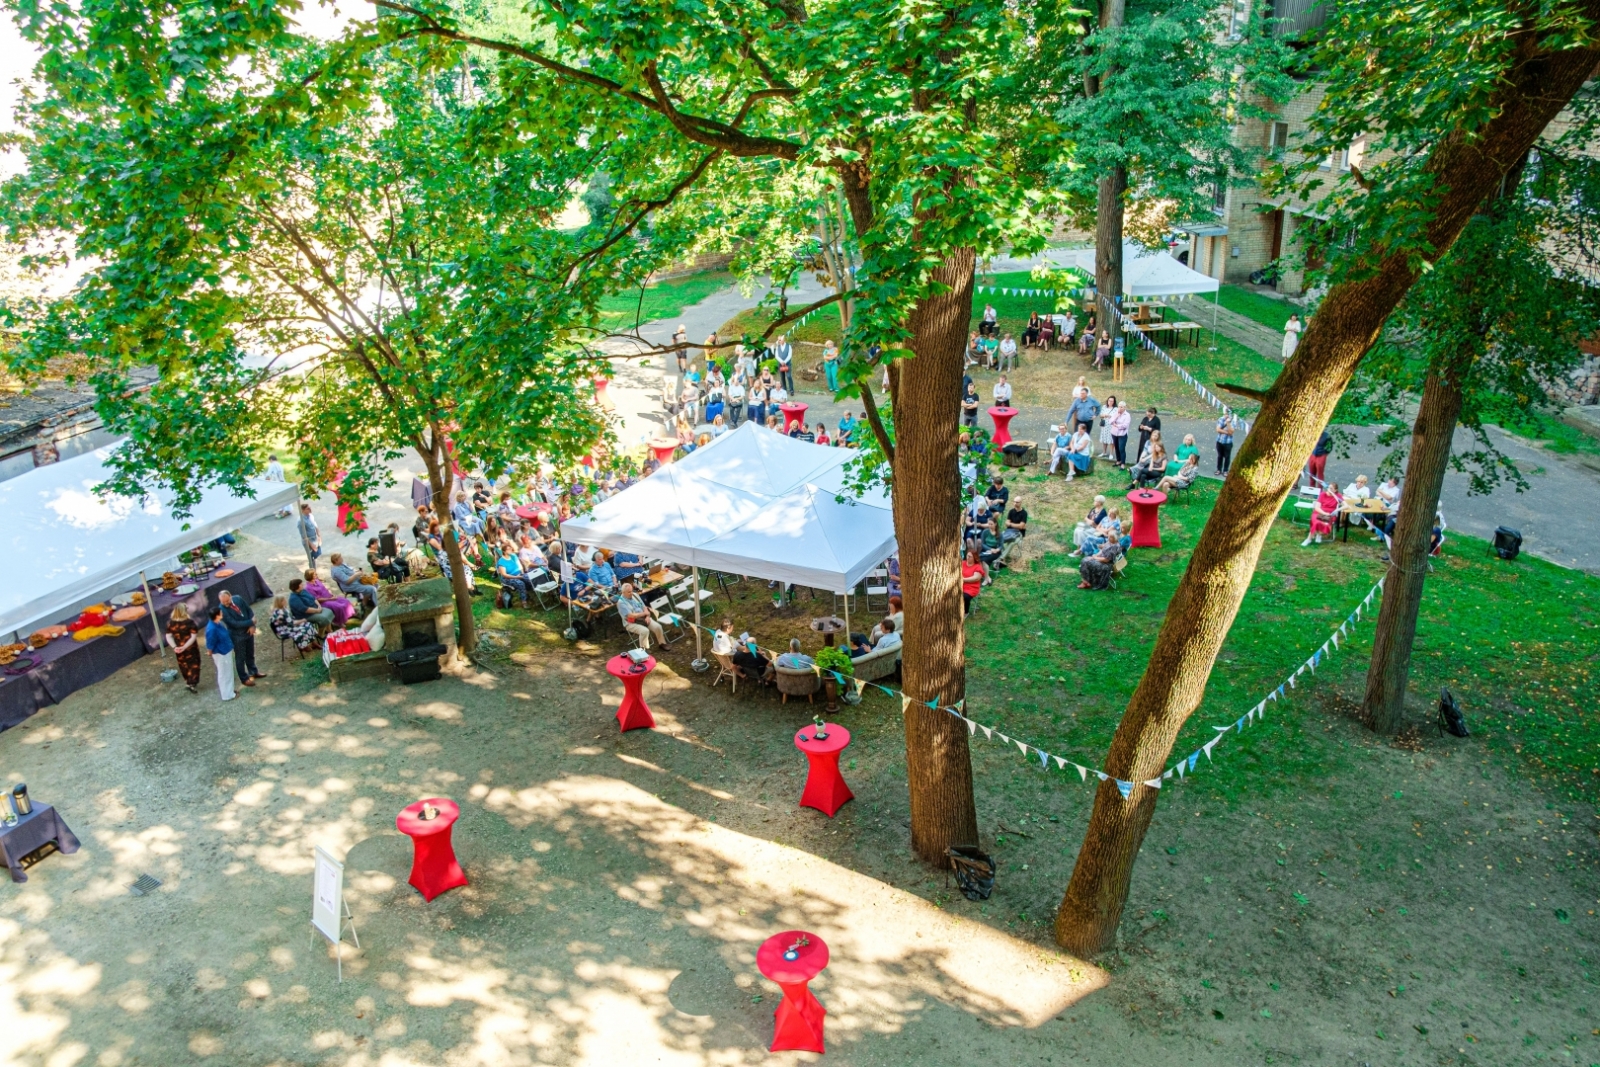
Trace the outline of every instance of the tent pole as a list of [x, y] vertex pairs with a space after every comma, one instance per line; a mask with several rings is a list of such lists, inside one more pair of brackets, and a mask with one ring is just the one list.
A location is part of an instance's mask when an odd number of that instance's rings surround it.
[[159, 625], [154, 602], [145, 572], [141, 570], [140, 575], [143, 590], [146, 597], [146, 603], [151, 619], [161, 658], [165, 659], [165, 647]]
[[690, 665], [695, 669], [701, 671], [708, 669], [708, 664], [703, 655], [703, 640], [701, 626], [700, 588], [698, 566], [692, 568], [695, 636], [696, 642], [696, 658]]
[[1216, 340], [1218, 313], [1218, 308], [1220, 304], [1220, 285], [1216, 292], [1213, 307], [1213, 320], [1211, 344], [1209, 351], [1214, 352], [1218, 351]]
[[845, 637], [844, 644], [847, 654], [851, 646], [850, 643], [851, 639], [849, 618], [850, 612], [849, 598], [851, 590], [847, 589], [844, 595], [845, 627]]

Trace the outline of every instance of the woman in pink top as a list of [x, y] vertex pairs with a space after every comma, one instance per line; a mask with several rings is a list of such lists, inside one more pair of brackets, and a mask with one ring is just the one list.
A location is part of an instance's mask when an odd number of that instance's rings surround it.
[[1341, 504], [1341, 499], [1338, 484], [1329, 482], [1324, 485], [1313, 507], [1309, 525], [1308, 537], [1301, 543], [1303, 547], [1309, 546], [1314, 542], [1320, 544], [1325, 533], [1331, 538], [1333, 531], [1333, 522]]
[[1131, 420], [1131, 415], [1125, 402], [1119, 401], [1115, 413], [1109, 418], [1109, 425], [1116, 463], [1119, 468], [1126, 469], [1126, 446]]

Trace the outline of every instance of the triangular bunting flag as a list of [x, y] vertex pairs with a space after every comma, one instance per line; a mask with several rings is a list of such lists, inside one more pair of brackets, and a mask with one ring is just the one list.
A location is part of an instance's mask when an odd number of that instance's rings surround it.
[[1190, 757], [1180, 760], [1176, 765], [1177, 774], [1180, 780], [1184, 778], [1186, 771], [1194, 757], [1192, 754]]
[[909, 696], [902, 694], [902, 707], [903, 713], [908, 711], [913, 702]]
[[1169, 768], [1163, 773], [1162, 778], [1165, 779], [1171, 779], [1174, 773], [1173, 769]]
[[1221, 740], [1221, 735], [1201, 747], [1205, 754], [1209, 763], [1212, 759], [1212, 748]]
[[1134, 783], [1116, 779], [1116, 786], [1123, 799], [1127, 800], [1131, 795]]
[[1240, 717], [1234, 725], [1237, 732], [1241, 733], [1246, 723], [1245, 717]]
[[974, 720], [966, 719], [969, 729], [969, 735], [975, 736], [976, 730], [978, 725]]
[[1142, 784], [1150, 788], [1159, 789], [1162, 787], [1162, 779], [1158, 777], [1150, 780], [1145, 780]]
[[1049, 755], [1041, 750], [1036, 750], [1040, 758], [1043, 769], [1048, 770]]
[[985, 726], [981, 726], [986, 736], [986, 739], [992, 739], [993, 733], [990, 727]]
[[927, 702], [927, 707], [937, 710], [939, 707], [939, 703], [937, 698], [936, 698]]
[[958, 701], [952, 706], [958, 711], [964, 712], [964, 697]]
[[1111, 776], [1102, 771], [1097, 770], [1094, 772], [1100, 781], [1108, 780]]
[[1016, 741], [1014, 742], [1018, 747], [1022, 754], [1026, 757], [1029, 747], [1028, 745], [1020, 741]]
[[1086, 781], [1088, 770], [1085, 766], [1074, 763], [1074, 764], [1080, 775], [1080, 781]]
[[1060, 756], [1051, 757], [1057, 761], [1058, 769], [1062, 769], [1064, 770], [1069, 761], [1068, 761], [1061, 757]]
[[854, 679], [853, 683], [855, 691], [857, 697], [860, 697], [867, 682], [862, 679]]
[[1003, 743], [1008, 744], [1012, 743], [1012, 739], [1006, 735], [997, 731], [998, 735]]

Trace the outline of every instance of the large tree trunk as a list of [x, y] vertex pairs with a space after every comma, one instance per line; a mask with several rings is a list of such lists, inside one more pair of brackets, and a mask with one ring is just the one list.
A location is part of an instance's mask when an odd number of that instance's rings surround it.
[[1463, 389], [1456, 377], [1437, 367], [1428, 373], [1415, 423], [1398, 519], [1390, 548], [1390, 556], [1367, 681], [1364, 711], [1369, 727], [1380, 734], [1394, 734], [1402, 727], [1409, 666], [1425, 579], [1433, 525], [1450, 457], [1454, 432], [1463, 404]]
[[[1123, 287], [1124, 196], [1127, 188], [1127, 172], [1125, 167], [1118, 166], [1099, 180], [1096, 223], [1096, 290], [1098, 295], [1119, 308]], [[1113, 339], [1121, 335], [1120, 319], [1116, 316], [1105, 316], [1103, 305], [1101, 309], [1102, 328], [1109, 327]]]
[[[1112, 781], [1101, 782], [1079, 857], [1056, 918], [1055, 937], [1064, 948], [1087, 956], [1113, 945], [1140, 845], [1154, 812], [1157, 791], [1138, 783], [1161, 774], [1180, 728], [1200, 702], [1211, 667], [1245, 593], [1269, 528], [1362, 356], [1418, 273], [1403, 251], [1384, 256], [1366, 276], [1331, 287], [1296, 352], [1268, 393], [1169, 606], [1145, 673], [1121, 721], [1107, 755], [1104, 772], [1136, 785], [1125, 801]], [[1446, 252], [1479, 206], [1600, 63], [1600, 48], [1589, 47], [1539, 56], [1530, 48], [1512, 68], [1484, 112], [1494, 117], [1474, 132], [1454, 131], [1438, 143], [1425, 166], [1441, 196], [1420, 243], [1434, 262]], [[1600, 21], [1600, 2], [1589, 0], [1584, 15]]]
[[960, 512], [962, 504], [958, 465], [958, 428], [965, 345], [971, 315], [975, 254], [968, 248], [948, 256], [934, 274], [950, 291], [920, 303], [909, 319], [913, 358], [899, 361], [893, 403], [896, 443], [893, 471], [894, 516], [898, 543], [906, 626], [903, 663], [904, 692], [915, 701], [904, 713], [913, 848], [920, 858], [947, 867], [947, 847], [977, 844], [978, 834], [967, 731], [957, 718], [925, 706], [929, 700], [948, 707], [964, 697], [964, 636], [960, 582]]
[[439, 517], [447, 558], [450, 564], [452, 589], [455, 601], [458, 627], [458, 649], [464, 656], [476, 648], [476, 629], [471, 592], [466, 577], [466, 564], [461, 550], [450, 509], [454, 479], [449, 451], [441, 449], [442, 457], [424, 449], [418, 449], [428, 471], [435, 513]]

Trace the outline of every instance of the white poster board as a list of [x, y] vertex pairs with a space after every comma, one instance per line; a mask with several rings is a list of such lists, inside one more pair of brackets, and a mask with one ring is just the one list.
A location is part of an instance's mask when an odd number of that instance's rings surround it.
[[562, 581], [566, 583], [570, 584], [575, 582], [575, 572], [570, 562], [566, 560], [562, 560], [560, 564], [560, 572]]
[[313, 927], [330, 941], [336, 943], [341, 940], [343, 917], [342, 882], [343, 876], [343, 865], [320, 845], [314, 848], [314, 891], [312, 921]]

